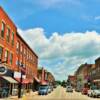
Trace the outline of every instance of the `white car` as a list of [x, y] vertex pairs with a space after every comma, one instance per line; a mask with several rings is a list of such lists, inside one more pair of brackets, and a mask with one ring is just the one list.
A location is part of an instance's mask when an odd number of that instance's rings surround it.
[[66, 92], [73, 92], [73, 90], [72, 86], [67, 86], [66, 88]]
[[52, 91], [50, 86], [48, 84], [48, 93], [52, 93], [50, 92]]
[[90, 97], [92, 97], [92, 91], [94, 90], [89, 89], [87, 95]]
[[92, 96], [95, 97], [100, 97], [100, 89], [97, 89], [93, 90]]
[[88, 94], [87, 95], [91, 97], [100, 97], [100, 89], [95, 88], [91, 88], [88, 90]]

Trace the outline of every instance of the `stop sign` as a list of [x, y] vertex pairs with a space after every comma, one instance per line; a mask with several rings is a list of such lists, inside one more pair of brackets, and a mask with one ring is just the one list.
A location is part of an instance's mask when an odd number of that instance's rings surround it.
[[0, 74], [2, 75], [6, 73], [7, 71], [7, 70], [6, 66], [2, 65], [0, 65]]

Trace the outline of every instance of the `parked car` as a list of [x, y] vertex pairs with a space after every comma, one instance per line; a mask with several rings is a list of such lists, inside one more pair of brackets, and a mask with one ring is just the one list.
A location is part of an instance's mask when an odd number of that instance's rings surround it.
[[76, 87], [75, 90], [77, 92], [81, 92], [83, 90], [79, 87]]
[[41, 95], [47, 95], [48, 93], [48, 88], [49, 90], [48, 85], [42, 85], [40, 86], [39, 87], [38, 94]]
[[84, 87], [81, 92], [82, 94], [87, 95], [89, 88], [88, 87]]
[[51, 87], [52, 86], [48, 85], [48, 93], [51, 93], [52, 89], [51, 91]]
[[93, 97], [100, 97], [100, 89], [92, 89], [88, 90], [88, 96]]
[[53, 86], [51, 84], [50, 87], [51, 91], [53, 91]]
[[88, 96], [93, 97], [100, 97], [100, 88], [98, 88], [95, 86], [93, 87], [91, 87], [88, 91]]
[[100, 89], [97, 89], [93, 90], [92, 96], [95, 97], [100, 97]]
[[90, 89], [89, 88], [87, 95], [90, 97], [92, 97], [92, 91], [94, 90]]
[[57, 87], [56, 83], [53, 87], [53, 88], [57, 88]]
[[73, 90], [72, 86], [66, 86], [66, 91], [69, 92], [73, 92]]

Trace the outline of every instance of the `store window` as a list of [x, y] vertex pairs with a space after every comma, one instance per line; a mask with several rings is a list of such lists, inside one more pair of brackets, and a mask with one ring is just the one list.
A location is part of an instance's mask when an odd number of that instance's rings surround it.
[[6, 37], [7, 42], [11, 41], [10, 40], [10, 30], [11, 29], [7, 28], [7, 32]]
[[1, 35], [2, 39], [4, 36], [5, 27], [5, 23], [3, 22], [2, 21], [1, 30]]
[[3, 49], [0, 45], [0, 61], [2, 61]]

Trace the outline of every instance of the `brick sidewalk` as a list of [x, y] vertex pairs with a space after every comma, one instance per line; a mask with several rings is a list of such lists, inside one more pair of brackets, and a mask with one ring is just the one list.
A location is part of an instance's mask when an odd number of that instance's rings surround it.
[[28, 96], [32, 96], [37, 95], [37, 92], [31, 92], [29, 93], [28, 93], [24, 95], [23, 96], [21, 99], [17, 99], [19, 98], [16, 96], [11, 96], [7, 98], [4, 98], [0, 99], [0, 100], [28, 100], [27, 97]]

